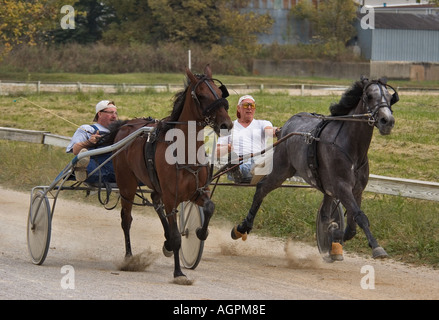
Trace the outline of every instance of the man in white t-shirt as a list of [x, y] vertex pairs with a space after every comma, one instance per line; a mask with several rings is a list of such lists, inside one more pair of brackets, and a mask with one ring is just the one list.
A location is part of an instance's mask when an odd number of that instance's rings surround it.
[[[274, 137], [278, 128], [274, 127], [270, 121], [254, 119], [256, 107], [255, 99], [249, 95], [243, 95], [239, 100], [237, 107], [237, 119], [233, 123], [232, 133], [227, 136], [223, 136], [218, 139], [217, 150], [217, 156], [220, 158], [231, 153], [235, 156], [245, 156], [243, 163], [239, 166], [239, 170], [233, 170], [232, 174], [229, 174], [229, 179], [234, 180], [238, 183], [243, 182], [250, 182], [252, 177], [251, 170], [254, 164], [254, 159], [250, 155], [258, 153], [266, 148], [265, 141], [269, 138]], [[232, 155], [232, 162], [234, 160]]]

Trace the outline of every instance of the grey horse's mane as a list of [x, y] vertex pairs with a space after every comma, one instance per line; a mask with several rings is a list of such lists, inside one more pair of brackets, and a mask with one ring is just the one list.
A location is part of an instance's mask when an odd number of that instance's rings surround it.
[[335, 104], [331, 104], [329, 109], [332, 116], [339, 116], [348, 114], [351, 110], [357, 106], [362, 96], [363, 92], [363, 83], [360, 81], [356, 81], [351, 87], [344, 92], [339, 102]]

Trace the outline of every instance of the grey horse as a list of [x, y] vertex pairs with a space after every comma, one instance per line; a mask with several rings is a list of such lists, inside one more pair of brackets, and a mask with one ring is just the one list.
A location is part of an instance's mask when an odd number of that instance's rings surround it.
[[[387, 257], [387, 253], [378, 243], [371, 232], [368, 218], [361, 208], [362, 194], [368, 182], [369, 174], [368, 151], [372, 138], [374, 125], [379, 129], [380, 134], [389, 135], [395, 123], [391, 106], [399, 100], [398, 94], [392, 87], [388, 85], [386, 79], [370, 80], [362, 76], [360, 80], [355, 82], [342, 96], [339, 102], [330, 106], [331, 116], [324, 116], [307, 113], [300, 113], [293, 116], [282, 126], [280, 139], [287, 138], [284, 142], [278, 144], [274, 150], [272, 171], [257, 184], [251, 207], [245, 219], [238, 225], [233, 228], [231, 234], [233, 239], [245, 238], [252, 228], [255, 217], [265, 196], [273, 190], [281, 186], [284, 181], [294, 175], [300, 176], [309, 184], [323, 193], [324, 197], [321, 207], [322, 220], [326, 221], [327, 229], [331, 225], [330, 214], [334, 199], [339, 199], [341, 203], [346, 209], [347, 223], [345, 230], [331, 230], [330, 236], [333, 245], [337, 244], [341, 249], [343, 241], [351, 240], [355, 235], [357, 224], [362, 228], [366, 236], [374, 258], [382, 258]], [[389, 87], [393, 90], [393, 94], [388, 91]], [[339, 251], [334, 256], [340, 255]]]

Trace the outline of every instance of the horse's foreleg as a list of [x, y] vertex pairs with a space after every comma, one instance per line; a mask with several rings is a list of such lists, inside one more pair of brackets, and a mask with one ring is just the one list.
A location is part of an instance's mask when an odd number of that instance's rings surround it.
[[163, 204], [160, 195], [156, 192], [151, 193], [151, 197], [153, 201], [154, 208], [159, 217], [163, 227], [164, 231], [165, 241], [163, 245], [162, 251], [166, 257], [171, 257], [173, 253], [171, 244], [169, 242], [170, 238], [169, 225], [164, 212], [163, 208]]
[[209, 233], [208, 228], [209, 223], [214, 211], [215, 207], [214, 203], [211, 200], [208, 196], [205, 196], [203, 204], [204, 221], [202, 227], [198, 228], [197, 227], [196, 233], [198, 238], [203, 241], [207, 239]]
[[356, 224], [363, 230], [366, 236], [369, 245], [372, 249], [372, 254], [373, 258], [383, 258], [388, 256], [384, 249], [380, 247], [377, 241], [372, 234], [370, 230], [370, 226], [368, 218], [364, 212], [360, 209], [359, 205], [361, 205], [361, 194], [355, 199], [352, 193], [346, 192], [340, 192], [340, 199], [342, 203], [345, 207], [347, 211], [347, 220], [348, 224], [346, 228], [344, 233], [343, 240], [348, 240], [352, 238], [355, 234]]
[[[178, 229], [176, 217], [176, 211], [175, 214], [171, 214], [168, 219], [169, 229], [169, 243], [172, 249], [174, 257], [174, 278], [182, 278], [185, 282], [187, 279], [186, 277], [181, 270], [180, 260], [179, 255], [179, 251], [181, 247], [181, 235]], [[187, 284], [185, 283], [178, 283], [181, 284]]]
[[379, 245], [377, 241], [372, 234], [370, 230], [370, 226], [369, 221], [366, 215], [363, 211], [360, 210], [354, 213], [353, 217], [355, 221], [363, 230], [368, 240], [369, 245], [372, 249], [372, 257], [375, 258], [384, 258], [388, 256], [388, 255], [385, 250], [381, 247]]
[[357, 225], [354, 219], [352, 214], [347, 214], [347, 225], [345, 229], [343, 237], [343, 241], [347, 241], [353, 238], [356, 234], [357, 233], [356, 228]]
[[232, 229], [231, 234], [232, 239], [236, 240], [240, 238], [245, 241], [248, 233], [252, 230], [254, 220], [259, 209], [266, 195], [276, 188], [280, 187], [285, 180], [292, 175], [292, 174], [287, 171], [281, 172], [274, 172], [274, 170], [271, 174], [265, 177], [257, 184], [256, 191], [254, 195], [252, 204], [250, 209], [245, 219], [240, 224], [236, 226]]

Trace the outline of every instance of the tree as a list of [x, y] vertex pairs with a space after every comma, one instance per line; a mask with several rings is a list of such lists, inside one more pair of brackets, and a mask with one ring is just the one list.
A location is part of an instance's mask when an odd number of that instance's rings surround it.
[[74, 42], [82, 44], [93, 43], [102, 39], [102, 34], [109, 20], [111, 20], [113, 16], [112, 11], [99, 0], [78, 0], [72, 5], [75, 11], [75, 29], [63, 29], [59, 26], [50, 32], [49, 36], [52, 37], [55, 43], [65, 43]]
[[5, 56], [16, 46], [22, 43], [35, 46], [47, 30], [53, 29], [59, 15], [60, 1], [62, 0], [42, 1], [35, 0], [31, 1], [0, 0], [0, 60]]
[[312, 23], [314, 37], [318, 42], [324, 44], [329, 55], [336, 55], [344, 49], [345, 45], [355, 34], [355, 29], [353, 24], [356, 18], [356, 14], [357, 6], [353, 0], [328, 0], [320, 3], [318, 7], [313, 6], [310, 2], [303, 0], [291, 10], [297, 18], [303, 19], [307, 19]]
[[113, 8], [115, 14], [115, 18], [103, 35], [104, 39], [107, 43], [150, 43], [155, 44], [165, 41], [202, 44], [208, 46], [233, 44], [242, 48], [256, 41], [258, 33], [267, 32], [271, 26], [272, 22], [268, 15], [259, 16], [253, 13], [241, 13], [236, 9], [243, 7], [247, 0], [206, 0], [202, 1], [196, 0], [106, 0], [105, 3]]

